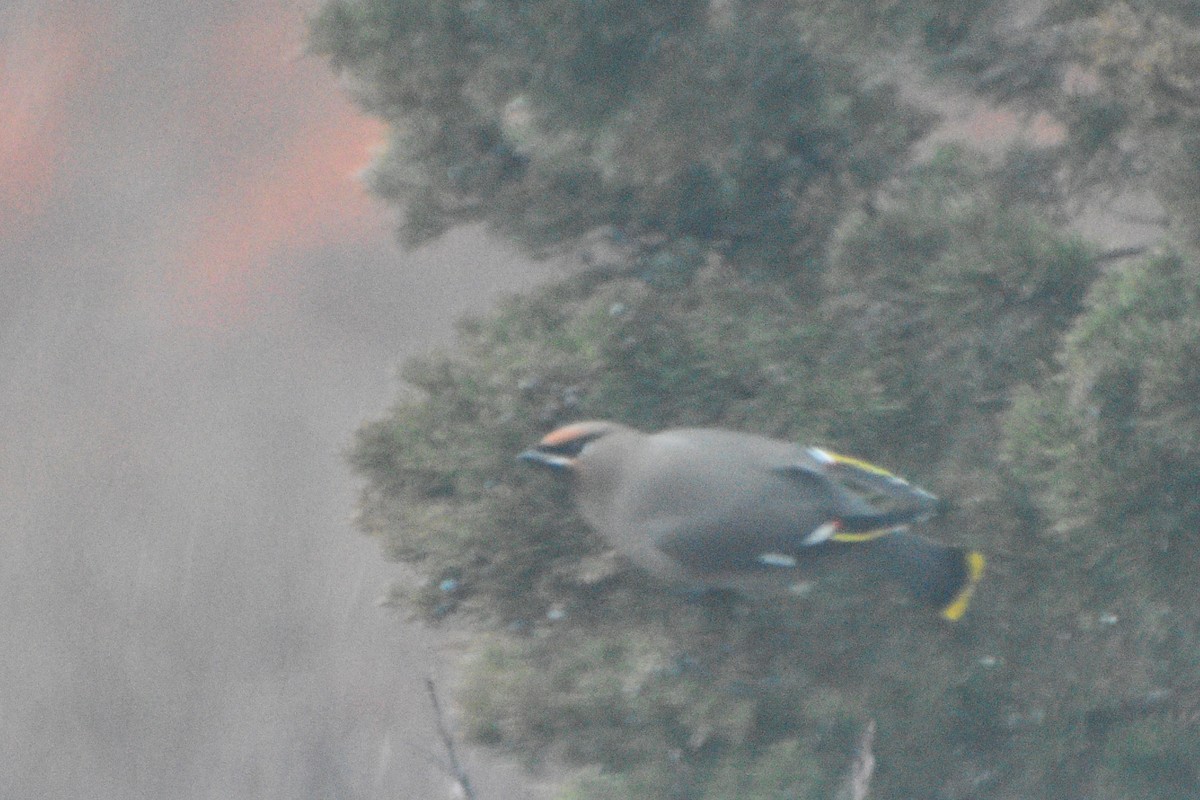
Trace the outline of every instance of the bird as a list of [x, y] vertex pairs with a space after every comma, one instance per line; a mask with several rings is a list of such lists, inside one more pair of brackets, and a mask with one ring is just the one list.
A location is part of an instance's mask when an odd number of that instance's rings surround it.
[[917, 600], [934, 607], [943, 619], [954, 622], [963, 618], [985, 569], [985, 557], [980, 551], [947, 545], [913, 532], [911, 527], [936, 515], [942, 504], [936, 496], [869, 462], [823, 449], [737, 431], [715, 428], [680, 428], [647, 433], [614, 421], [586, 420], [557, 427], [517, 458], [568, 475], [576, 507], [590, 527], [635, 565], [672, 583], [693, 587], [730, 589], [757, 597], [796, 584], [812, 566], [822, 561], [851, 562], [869, 577], [895, 580]]

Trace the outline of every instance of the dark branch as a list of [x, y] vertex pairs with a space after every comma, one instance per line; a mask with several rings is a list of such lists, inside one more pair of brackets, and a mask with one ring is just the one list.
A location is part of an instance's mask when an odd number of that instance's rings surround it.
[[475, 800], [475, 795], [468, 776], [458, 757], [454, 740], [447, 725], [433, 678], [428, 675], [425, 680], [426, 687], [434, 713], [437, 731], [448, 757], [450, 774], [457, 783], [465, 800]]

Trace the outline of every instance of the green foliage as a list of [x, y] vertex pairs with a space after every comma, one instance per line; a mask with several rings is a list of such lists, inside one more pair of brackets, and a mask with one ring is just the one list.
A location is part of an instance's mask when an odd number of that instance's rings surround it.
[[461, 222], [481, 220], [536, 252], [572, 247], [599, 228], [621, 241], [652, 242], [688, 236], [740, 264], [782, 272], [804, 271], [843, 210], [888, 176], [899, 156], [925, 128], [929, 119], [899, 101], [894, 87], [882, 81], [862, 82], [843, 59], [815, 55], [795, 21], [785, 10], [735, 0], [716, 7], [693, 0], [646, 4], [635, 0], [502, 2], [334, 0], [313, 20], [313, 47], [354, 78], [364, 105], [394, 123], [392, 144], [373, 169], [375, 190], [406, 205], [405, 239], [418, 244]]
[[[481, 220], [536, 252], [572, 248], [600, 229], [616, 244], [616, 263], [507, 302], [487, 318], [463, 324], [457, 347], [407, 366], [408, 393], [387, 417], [362, 427], [349, 459], [365, 481], [359, 524], [421, 577], [404, 602], [431, 622], [455, 614], [490, 632], [473, 642], [461, 697], [470, 736], [534, 761], [548, 757], [581, 769], [566, 798], [829, 798], [837, 792], [859, 732], [877, 722], [875, 797], [1000, 800], [1018, 797], [1198, 797], [1198, 732], [1200, 454], [1200, 268], [1193, 256], [1200, 182], [1195, 93], [1196, 21], [1187, 3], [1053, 2], [1042, 27], [1012, 28], [996, 3], [799, 3], [585, 0], [333, 0], [313, 22], [314, 45], [352, 78], [365, 106], [392, 124], [393, 142], [373, 172], [376, 191], [406, 205], [406, 237], [418, 243], [462, 222]], [[564, 485], [512, 459], [556, 423], [590, 417], [616, 418], [643, 428], [715, 424], [867, 454], [954, 501], [928, 534], [986, 550], [991, 570], [965, 623], [949, 629], [885, 588], [834, 572], [768, 610], [724, 597], [691, 603], [612, 560], [574, 513]], [[971, 77], [981, 93], [1051, 111], [1068, 127], [1061, 146], [1014, 152], [992, 165], [950, 148], [912, 165], [906, 149], [927, 124], [880, 75], [900, 61]], [[1175, 248], [1099, 272], [1092, 248], [1057, 228], [1091, 188], [1110, 192], [1131, 180], [1150, 187], [1177, 221]]]
[[[1007, 419], [1008, 453], [1013, 472], [1045, 523], [1027, 547], [1071, 565], [1073, 590], [1088, 606], [1111, 609], [1093, 628], [1111, 627], [1089, 656], [1101, 669], [1091, 679], [1104, 686], [1109, 699], [1086, 712], [1085, 738], [1072, 731], [1101, 770], [1094, 778], [1100, 797], [1193, 797], [1200, 785], [1193, 771], [1172, 766], [1191, 762], [1186, 753], [1196, 746], [1194, 663], [1200, 644], [1193, 613], [1200, 599], [1193, 577], [1198, 567], [1197, 530], [1200, 525], [1200, 456], [1195, 439], [1200, 383], [1195, 369], [1200, 293], [1196, 266], [1176, 254], [1162, 253], [1104, 274], [1093, 287], [1060, 355], [1061, 368], [1036, 387], [1021, 391]], [[1060, 581], [1066, 569], [1048, 569], [1046, 579]]]
[[857, 60], [881, 60], [915, 42], [921, 45], [920, 53], [942, 56], [964, 46], [977, 45], [991, 34], [990, 30], [1005, 14], [1005, 4], [991, 0], [929, 0], [920, 3], [874, 2], [866, 0], [829, 0], [820, 4], [796, 4], [806, 30], [816, 31], [813, 37], [821, 48], [837, 52], [852, 52]]
[[1194, 265], [1168, 252], [1108, 273], [1092, 288], [1086, 308], [1067, 339], [1062, 358], [1063, 367], [1040, 392], [1023, 392], [1010, 421], [1014, 471], [1030, 489], [1053, 528], [1101, 574], [1115, 572], [1123, 584], [1130, 571], [1151, 579], [1141, 591], [1153, 596], [1167, 589], [1166, 601], [1177, 592], [1172, 582], [1195, 566], [1196, 531], [1200, 526], [1200, 392], [1200, 276]]
[[1148, 800], [1188, 800], [1194, 797], [1200, 781], [1196, 766], [1200, 757], [1200, 738], [1196, 732], [1195, 710], [1186, 714], [1158, 715], [1157, 719], [1140, 720], [1132, 724], [1118, 736], [1109, 737], [1105, 749], [1104, 782], [1097, 798], [1144, 798]]
[[[488, 609], [509, 620], [540, 617], [561, 591], [556, 587], [580, 553], [580, 526], [572, 516], [576, 535], [562, 535], [562, 492], [547, 494], [543, 475], [531, 475], [512, 458], [551, 425], [574, 418], [611, 417], [650, 427], [670, 418], [681, 424], [726, 424], [824, 438], [827, 430], [888, 413], [865, 370], [838, 371], [837, 358], [821, 359], [821, 342], [829, 337], [793, 299], [769, 285], [745, 281], [715, 266], [684, 287], [662, 293], [634, 278], [592, 286], [586, 281], [568, 282], [534, 296], [513, 299], [488, 321], [464, 325], [458, 353], [426, 358], [409, 365], [403, 376], [419, 395], [359, 432], [350, 462], [369, 481], [359, 521], [366, 531], [384, 534], [390, 555], [421, 564], [432, 581], [416, 601], [426, 612], [456, 604], [477, 592]], [[461, 588], [447, 594], [437, 589], [447, 579]]]
[[[368, 479], [361, 518], [394, 555], [416, 565], [426, 579], [413, 600], [431, 620], [456, 610], [501, 633], [475, 655], [462, 693], [472, 736], [524, 755], [594, 766], [570, 791], [585, 798], [695, 796], [826, 797], [844, 772], [855, 736], [870, 719], [877, 720], [880, 796], [974, 796], [1046, 793], [1091, 780], [1106, 740], [1090, 733], [1085, 720], [1171, 684], [1166, 667], [1200, 650], [1173, 622], [1172, 606], [1147, 584], [1130, 585], [1127, 558], [1098, 562], [1094, 542], [1075, 541], [1041, 504], [1057, 490], [1078, 503], [1092, 490], [1086, 472], [1072, 485], [1085, 419], [1042, 403], [1059, 383], [1056, 343], [1102, 342], [1117, 333], [1097, 324], [1106, 292], [1127, 295], [1106, 278], [1083, 300], [1095, 269], [1082, 243], [1054, 233], [1034, 209], [987, 192], [989, 170], [948, 152], [910, 174], [880, 199], [878, 211], [846, 222], [826, 273], [825, 299], [814, 305], [712, 261], [687, 280], [575, 278], [505, 304], [489, 318], [464, 325], [456, 350], [421, 360], [404, 373], [416, 392], [387, 418], [364, 427], [351, 459]], [[849, 575], [829, 574], [811, 594], [783, 599], [777, 609], [689, 602], [610, 561], [571, 509], [564, 485], [514, 463], [512, 457], [557, 423], [587, 417], [619, 418], [649, 429], [670, 425], [722, 425], [869, 453], [955, 498], [961, 506], [932, 527], [931, 535], [985, 547], [995, 574], [961, 631], [951, 632], [883, 587], [862, 587]], [[1165, 398], [1186, 391], [1150, 360], [1145, 368]], [[1160, 285], [1154, 302], [1189, 307], [1190, 296]], [[1054, 491], [1027, 488], [1045, 474]]]
[[871, 451], [894, 449], [896, 456], [945, 451], [955, 441], [972, 441], [969, 428], [988, 417], [980, 412], [1005, 406], [1010, 386], [1036, 377], [1053, 357], [1057, 335], [1072, 321], [1094, 272], [1089, 247], [1050, 228], [1040, 207], [1013, 201], [998, 190], [988, 168], [947, 149], [880, 198], [877, 213], [860, 217], [843, 232], [828, 272], [829, 305], [837, 309], [847, 335], [840, 344], [876, 375], [884, 395], [892, 399], [895, 411], [867, 445]]
[[1054, 169], [1076, 208], [1106, 200], [1128, 188], [1150, 193], [1166, 212], [1176, 235], [1185, 237], [1193, 247], [1200, 242], [1196, 188], [1200, 187], [1200, 160], [1196, 160], [1195, 133], [1200, 110], [1200, 12], [1191, 0], [1054, 0], [1022, 26], [1000, 16], [983, 14], [969, 25], [969, 35], [958, 39], [938, 66], [948, 73], [967, 78], [981, 93], [1012, 108], [1042, 110], [1066, 126], [1066, 142], [1053, 152]]

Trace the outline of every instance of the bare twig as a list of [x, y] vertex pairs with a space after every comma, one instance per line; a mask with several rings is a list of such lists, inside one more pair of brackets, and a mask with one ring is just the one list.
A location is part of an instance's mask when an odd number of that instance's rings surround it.
[[425, 680], [426, 687], [434, 713], [437, 731], [448, 757], [450, 774], [456, 783], [456, 787], [464, 800], [476, 800], [469, 776], [459, 760], [454, 740], [446, 722], [434, 681], [432, 676], [427, 676]]
[[1100, 263], [1138, 256], [1143, 254], [1150, 249], [1148, 246], [1130, 246], [1128, 247], [1116, 248], [1098, 254], [1092, 259], [1093, 263]]
[[867, 800], [870, 788], [870, 784], [875, 766], [875, 760], [872, 749], [876, 730], [876, 722], [872, 719], [865, 728], [858, 741], [855, 754], [845, 781], [838, 791], [835, 796], [836, 800]]

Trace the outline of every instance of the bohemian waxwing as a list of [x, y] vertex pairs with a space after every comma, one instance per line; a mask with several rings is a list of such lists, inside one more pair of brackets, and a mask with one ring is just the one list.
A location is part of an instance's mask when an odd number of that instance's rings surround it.
[[945, 545], [907, 531], [909, 525], [934, 515], [938, 498], [871, 464], [816, 448], [720, 429], [675, 429], [648, 435], [619, 423], [587, 420], [555, 429], [519, 458], [570, 474], [577, 504], [585, 520], [619, 552], [639, 566], [675, 582], [736, 589], [756, 594], [794, 584], [814, 562], [837, 556], [848, 557], [868, 574], [898, 580], [916, 599], [933, 604], [947, 620], [958, 620], [965, 612], [985, 564], [981, 553]]

